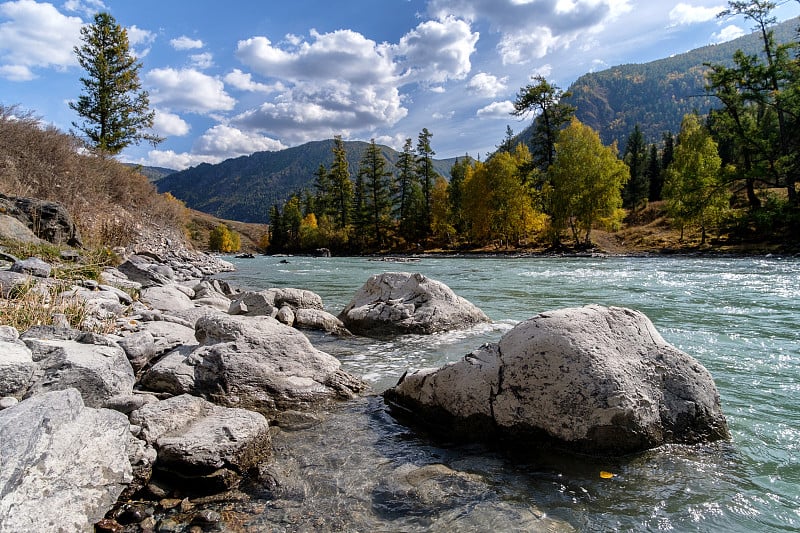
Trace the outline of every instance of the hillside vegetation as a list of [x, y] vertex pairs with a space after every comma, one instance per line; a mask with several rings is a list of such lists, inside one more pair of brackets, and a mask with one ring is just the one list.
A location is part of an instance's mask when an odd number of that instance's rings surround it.
[[[659, 142], [665, 132], [678, 133], [684, 115], [695, 111], [704, 116], [712, 107], [719, 107], [719, 101], [707, 94], [705, 74], [708, 70], [707, 64], [719, 64], [730, 66], [735, 52], [740, 49], [748, 54], [762, 54], [763, 45], [758, 34], [753, 33], [728, 42], [703, 47], [684, 53], [642, 64], [626, 64], [582, 75], [566, 89], [572, 95], [563, 101], [576, 107], [576, 117], [599, 133], [605, 145], [616, 141], [621, 150], [636, 124], [640, 126], [647, 143]], [[795, 18], [772, 27], [776, 43], [787, 43], [795, 40], [800, 19]], [[532, 135], [530, 126], [518, 135], [517, 140], [527, 143]]]
[[156, 232], [182, 238], [185, 206], [170, 195], [160, 195], [144, 175], [112, 159], [84, 153], [80, 142], [74, 137], [49, 126], [43, 126], [37, 117], [16, 107], [0, 107], [0, 192], [10, 196], [31, 197], [60, 203], [69, 211], [80, 231], [86, 246], [126, 246], [149, 238]]

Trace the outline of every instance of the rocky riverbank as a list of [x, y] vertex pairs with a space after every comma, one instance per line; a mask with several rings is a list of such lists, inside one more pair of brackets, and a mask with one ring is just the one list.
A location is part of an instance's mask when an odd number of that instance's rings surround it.
[[[258, 292], [243, 291], [212, 278], [232, 265], [208, 255], [163, 247], [128, 251], [119, 267], [104, 269], [100, 281], [83, 280], [64, 290], [90, 310], [81, 330], [69, 328], [60, 317], [25, 331], [0, 327], [0, 434], [3, 469], [0, 473], [0, 531], [76, 530], [135, 531], [179, 531], [219, 529], [222, 517], [195, 505], [205, 498], [236, 489], [243, 480], [266, 486], [277, 481], [270, 440], [275, 431], [299, 429], [319, 422], [321, 408], [369, 392], [362, 380], [341, 370], [338, 360], [314, 347], [300, 330], [319, 329], [329, 335], [351, 335], [350, 330], [379, 337], [463, 328], [489, 319], [481, 311], [443, 285], [418, 274], [391, 272], [369, 279], [337, 318], [325, 310], [321, 297], [307, 290], [280, 287]], [[696, 361], [665, 344], [646, 318], [631, 311], [588, 308], [538, 316], [493, 346], [487, 345], [445, 368], [410, 371], [385, 398], [408, 419], [455, 428], [464, 439], [485, 439], [489, 425], [525, 445], [562, 445], [596, 453], [632, 452], [668, 442], [700, 442], [728, 436], [713, 381]], [[47, 263], [21, 260], [0, 274], [3, 295], [51, 283]], [[561, 412], [546, 401], [556, 394]], [[548, 385], [553, 394], [533, 394]]]

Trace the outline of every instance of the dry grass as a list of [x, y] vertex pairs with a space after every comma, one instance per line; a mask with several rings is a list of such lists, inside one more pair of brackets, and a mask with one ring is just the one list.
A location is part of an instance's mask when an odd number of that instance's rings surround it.
[[32, 283], [17, 288], [8, 299], [0, 299], [0, 323], [14, 327], [19, 331], [27, 331], [31, 326], [52, 324], [54, 315], [63, 315], [71, 327], [78, 329], [83, 329], [84, 323], [89, 314], [85, 301], [81, 299], [63, 295], [70, 286], [65, 282], [44, 285]]
[[171, 196], [158, 194], [155, 188], [143, 175], [113, 159], [88, 153], [77, 139], [50, 126], [44, 126], [37, 117], [16, 107], [0, 106], [0, 192], [12, 196], [32, 197], [57, 202], [65, 206], [78, 226], [85, 244], [89, 246], [124, 246], [135, 242], [144, 227], [183, 227], [186, 207]]

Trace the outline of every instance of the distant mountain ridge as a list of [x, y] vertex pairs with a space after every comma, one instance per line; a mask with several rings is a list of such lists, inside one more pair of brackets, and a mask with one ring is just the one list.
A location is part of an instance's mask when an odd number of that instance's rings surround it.
[[[257, 152], [251, 155], [230, 159], [214, 165], [205, 163], [164, 177], [155, 182], [159, 192], [169, 192], [186, 203], [188, 207], [225, 219], [266, 224], [270, 207], [275, 204], [282, 204], [292, 194], [307, 188], [313, 189], [314, 174], [322, 163], [329, 169], [333, 160], [332, 150], [334, 141], [330, 140], [314, 141], [299, 146], [277, 151]], [[359, 163], [369, 143], [361, 141], [344, 141], [351, 176], [355, 177]], [[446, 177], [457, 158], [434, 160], [434, 166], [437, 172]], [[400, 153], [387, 146], [379, 145], [383, 155], [393, 167]]]
[[[624, 150], [627, 138], [638, 123], [647, 143], [659, 143], [667, 130], [677, 135], [683, 115], [696, 111], [702, 115], [717, 105], [716, 99], [706, 94], [704, 73], [709, 69], [704, 64], [719, 64], [731, 66], [734, 53], [741, 48], [745, 53], [764, 55], [760, 33], [753, 33], [728, 42], [703, 47], [684, 53], [642, 64], [627, 64], [580, 76], [567, 89], [573, 96], [563, 99], [577, 108], [576, 116], [580, 121], [596, 130], [605, 145], [617, 140], [620, 150]], [[800, 18], [794, 18], [772, 27], [777, 43], [786, 43], [796, 40]], [[531, 139], [531, 126], [516, 137], [525, 143]]]

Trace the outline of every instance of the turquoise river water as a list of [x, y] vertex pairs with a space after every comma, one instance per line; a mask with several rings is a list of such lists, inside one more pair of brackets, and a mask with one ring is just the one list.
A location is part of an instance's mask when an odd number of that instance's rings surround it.
[[[413, 263], [378, 262], [363, 258], [263, 257], [233, 260], [238, 271], [220, 276], [243, 288], [298, 287], [320, 293], [328, 310], [336, 315], [371, 274], [387, 271], [421, 272], [450, 286], [454, 291], [482, 308], [495, 323], [470, 330], [426, 336], [406, 336], [387, 341], [308, 334], [315, 346], [337, 357], [347, 371], [362, 376], [378, 393], [393, 385], [406, 369], [440, 365], [458, 359], [484, 342], [494, 341], [520, 321], [546, 310], [594, 303], [635, 308], [647, 314], [666, 340], [698, 359], [713, 374], [732, 433], [732, 441], [697, 447], [668, 446], [626, 458], [602, 459], [541, 450], [512, 454], [478, 445], [445, 442], [409, 429], [392, 418], [377, 394], [332, 408], [321, 423], [299, 430], [278, 432], [273, 440], [275, 483], [247, 486], [248, 497], [234, 505], [217, 504], [231, 529], [251, 531], [735, 531], [743, 532], [800, 531], [800, 258], [670, 258], [450, 258], [424, 257]], [[600, 478], [600, 471], [613, 472], [613, 479]]]

